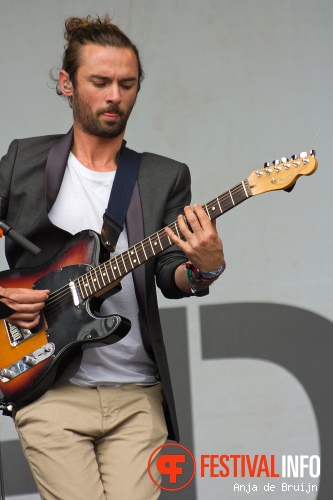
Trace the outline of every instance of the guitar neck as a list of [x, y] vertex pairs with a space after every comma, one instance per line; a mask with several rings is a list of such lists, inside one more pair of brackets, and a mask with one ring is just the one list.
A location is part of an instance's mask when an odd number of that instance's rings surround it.
[[[89, 272], [79, 277], [75, 281], [78, 290], [83, 300], [91, 297], [97, 294], [111, 285], [118, 282], [127, 274], [168, 248], [173, 245], [164, 228], [131, 247], [124, 252], [98, 266]], [[212, 221], [252, 196], [252, 194], [248, 179], [247, 179], [209, 202], [203, 206], [206, 213]], [[176, 221], [167, 226], [179, 237], [184, 239], [180, 232], [178, 222]]]

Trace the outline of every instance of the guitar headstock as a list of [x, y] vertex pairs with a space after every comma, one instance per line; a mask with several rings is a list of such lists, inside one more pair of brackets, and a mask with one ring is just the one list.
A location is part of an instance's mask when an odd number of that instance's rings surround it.
[[318, 164], [314, 150], [311, 149], [309, 153], [304, 152], [299, 155], [293, 155], [290, 160], [287, 158], [281, 158], [281, 160], [275, 160], [270, 166], [267, 162], [262, 169], [252, 172], [248, 178], [249, 185], [253, 196], [266, 192], [276, 190], [282, 190], [290, 191], [293, 187], [297, 180], [302, 175], [311, 175], [316, 171]]

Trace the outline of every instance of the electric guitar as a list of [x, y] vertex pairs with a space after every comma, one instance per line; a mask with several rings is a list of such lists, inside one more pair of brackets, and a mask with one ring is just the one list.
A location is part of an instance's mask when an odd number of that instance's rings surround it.
[[[3, 408], [10, 409], [12, 405], [25, 405], [37, 399], [52, 386], [84, 344], [112, 344], [124, 338], [130, 328], [130, 323], [127, 319], [117, 315], [104, 317], [96, 316], [91, 309], [91, 300], [116, 286], [124, 276], [173, 244], [163, 228], [112, 259], [99, 265], [100, 240], [96, 232], [88, 230], [75, 235], [53, 259], [46, 264], [35, 268], [5, 271], [0, 274], [0, 284], [5, 288], [17, 287], [41, 289], [49, 289], [51, 292], [41, 313], [41, 319], [37, 329], [30, 330], [21, 328], [5, 320], [0, 320], [0, 402]], [[299, 176], [314, 174], [318, 164], [313, 150], [290, 159], [284, 158], [251, 173], [248, 178], [203, 206], [210, 219], [214, 219], [251, 197], [266, 192], [278, 190], [291, 190]], [[181, 238], [177, 221], [168, 226]]]

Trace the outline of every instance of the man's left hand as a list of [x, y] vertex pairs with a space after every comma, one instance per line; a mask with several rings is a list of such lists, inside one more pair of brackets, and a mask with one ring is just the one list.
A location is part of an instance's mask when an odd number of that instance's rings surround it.
[[224, 262], [223, 244], [216, 230], [216, 221], [211, 221], [203, 208], [199, 205], [194, 205], [193, 209], [187, 205], [184, 210], [187, 222], [186, 224], [183, 214], [178, 216], [178, 223], [180, 231], [184, 237], [185, 241], [178, 237], [170, 228], [166, 227], [165, 230], [171, 241], [177, 245], [186, 255], [191, 263], [202, 272], [209, 272], [220, 268]]

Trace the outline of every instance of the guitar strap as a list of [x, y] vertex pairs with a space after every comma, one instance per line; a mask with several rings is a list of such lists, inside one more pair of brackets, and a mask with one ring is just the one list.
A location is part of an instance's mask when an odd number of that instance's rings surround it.
[[108, 252], [114, 252], [119, 236], [123, 229], [126, 215], [141, 164], [142, 154], [136, 152], [124, 146], [120, 153], [116, 173], [110, 195], [108, 206], [103, 216], [103, 224], [101, 232], [101, 239], [104, 246]]

